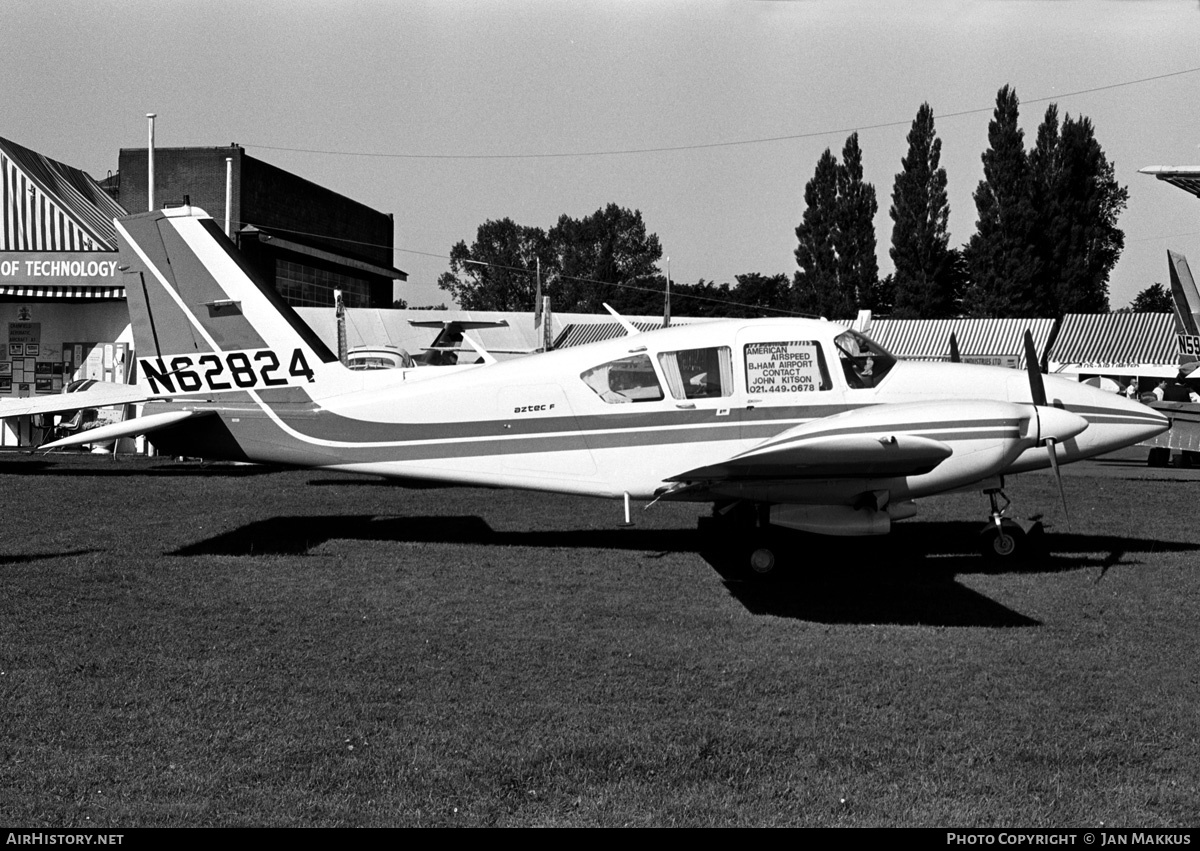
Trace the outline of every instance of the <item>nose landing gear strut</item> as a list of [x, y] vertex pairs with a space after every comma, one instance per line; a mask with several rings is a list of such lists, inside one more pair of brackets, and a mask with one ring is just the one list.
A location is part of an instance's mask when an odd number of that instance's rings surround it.
[[1006, 515], [1013, 504], [1001, 488], [993, 488], [985, 491], [990, 501], [991, 509], [988, 522], [980, 531], [978, 548], [982, 555], [989, 560], [1002, 561], [1010, 561], [1030, 554], [1031, 547], [1030, 538], [1040, 537], [1043, 527], [1038, 517], [1032, 518], [1030, 522], [1024, 524]]

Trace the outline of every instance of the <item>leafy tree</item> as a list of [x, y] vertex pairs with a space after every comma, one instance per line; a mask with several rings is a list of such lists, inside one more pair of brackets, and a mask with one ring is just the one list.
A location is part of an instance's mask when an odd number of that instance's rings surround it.
[[674, 314], [701, 317], [739, 317], [752, 318], [790, 312], [790, 283], [787, 274], [768, 276], [755, 273], [734, 276], [738, 284], [732, 286], [726, 282], [719, 285], [701, 279], [695, 284], [683, 284], [676, 282], [672, 284], [672, 310]]
[[1019, 101], [1014, 91], [1006, 85], [999, 91], [993, 117], [989, 125], [989, 149], [982, 154], [984, 177], [974, 194], [978, 217], [977, 228], [963, 252], [970, 283], [964, 299], [964, 307], [974, 316], [1011, 317], [1032, 317], [1041, 314], [1038, 286], [1040, 274], [1036, 234], [1038, 219], [1033, 206], [1029, 161], [1025, 150], [1023, 133], [1018, 124]]
[[[665, 280], [656, 267], [663, 254], [657, 235], [647, 232], [641, 213], [612, 203], [579, 221], [563, 214], [548, 236], [552, 257], [547, 287], [557, 311], [601, 312], [606, 302], [619, 311], [636, 312], [649, 301], [658, 301], [656, 311], [662, 311], [663, 296], [653, 294], [665, 292]], [[613, 286], [621, 284], [630, 285], [641, 289]]]
[[1113, 168], [1095, 138], [1092, 122], [1084, 116], [1073, 120], [1068, 114], [1059, 129], [1057, 105], [1051, 104], [1039, 129], [1036, 145], [1030, 156], [1033, 200], [1038, 216], [1039, 289], [1043, 315], [1060, 316], [1065, 313], [1108, 312], [1108, 277], [1123, 248], [1124, 234], [1115, 224], [1128, 201], [1128, 191], [1117, 183]]
[[726, 314], [732, 317], [751, 317], [767, 315], [780, 315], [781, 311], [790, 310], [792, 296], [790, 282], [787, 275], [782, 273], [770, 276], [766, 276], [758, 273], [747, 273], [734, 276], [737, 283], [730, 293], [730, 299], [736, 303], [736, 307], [730, 309]]
[[945, 169], [940, 166], [941, 140], [935, 136], [933, 111], [927, 102], [919, 108], [908, 135], [908, 152], [901, 161], [902, 169], [895, 177], [890, 215], [894, 223], [890, 253], [894, 266], [894, 315], [907, 318], [945, 318], [956, 314], [957, 252], [949, 248], [947, 181]]
[[450, 251], [450, 270], [439, 277], [438, 286], [449, 293], [462, 309], [507, 311], [532, 309], [536, 291], [536, 277], [534, 273], [539, 257], [546, 258], [551, 255], [546, 233], [539, 228], [516, 225], [510, 218], [500, 220], [490, 220], [479, 226], [475, 242], [469, 249], [461, 240]]
[[1144, 313], [1173, 313], [1175, 309], [1174, 301], [1171, 292], [1161, 283], [1156, 283], [1139, 292], [1131, 303], [1129, 308], [1131, 312]]

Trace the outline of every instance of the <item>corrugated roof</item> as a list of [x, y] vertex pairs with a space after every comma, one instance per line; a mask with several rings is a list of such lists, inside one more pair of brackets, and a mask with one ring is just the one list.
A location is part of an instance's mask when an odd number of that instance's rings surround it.
[[961, 318], [957, 319], [873, 319], [867, 334], [898, 357], [911, 360], [948, 360], [950, 351], [950, 335], [954, 334], [960, 354], [964, 358], [975, 357], [1016, 357], [1020, 366], [1024, 365], [1024, 332], [1030, 330], [1037, 352], [1044, 353], [1051, 338], [1055, 323], [1054, 319], [980, 319]]
[[0, 250], [68, 251], [89, 250], [116, 251], [116, 236], [112, 218], [126, 214], [124, 210], [83, 171], [61, 163], [6, 139], [0, 139]]
[[[599, 322], [569, 323], [554, 341], [553, 348], [557, 349], [574, 347], [603, 340], [614, 339], [625, 335], [626, 330], [619, 322]], [[638, 330], [643, 332], [663, 328], [662, 320], [652, 321], [630, 321]]]
[[1178, 347], [1174, 315], [1166, 313], [1112, 313], [1108, 314], [1068, 314], [1064, 316], [1060, 332], [1047, 360], [1061, 364], [1096, 362], [1174, 365], [1178, 360]]
[[[510, 356], [506, 352], [531, 352], [541, 347], [542, 331], [534, 328], [532, 312], [477, 311], [473, 310], [410, 310], [359, 308], [346, 308], [347, 344], [351, 349], [362, 346], [395, 346], [415, 355], [431, 344], [438, 333], [437, 328], [414, 327], [410, 321], [507, 321], [505, 327], [472, 329], [467, 333], [500, 360]], [[624, 334], [622, 326], [607, 315], [551, 312], [551, 340], [562, 341], [571, 333], [574, 346]], [[330, 347], [336, 349], [336, 322], [333, 307], [296, 307], [297, 312]], [[631, 316], [626, 318], [642, 331], [661, 327], [661, 317]], [[681, 325], [710, 320], [675, 316], [671, 323]]]

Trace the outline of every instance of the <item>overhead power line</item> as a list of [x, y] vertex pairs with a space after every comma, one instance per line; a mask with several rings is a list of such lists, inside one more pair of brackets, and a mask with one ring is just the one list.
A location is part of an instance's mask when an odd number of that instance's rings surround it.
[[[243, 147], [291, 152], [353, 157], [428, 160], [501, 160], [620, 156], [678, 152], [774, 143], [910, 125], [911, 118], [865, 125], [795, 134], [718, 142], [696, 143], [684, 145], [612, 150], [502, 154], [419, 154], [351, 151], [276, 146], [244, 142]], [[1200, 72], [1200, 66], [1173, 72], [1053, 95], [1029, 99], [1022, 102], [1028, 104], [1062, 100], [1068, 98], [1137, 85]], [[939, 120], [992, 112], [993, 105], [937, 115]]]

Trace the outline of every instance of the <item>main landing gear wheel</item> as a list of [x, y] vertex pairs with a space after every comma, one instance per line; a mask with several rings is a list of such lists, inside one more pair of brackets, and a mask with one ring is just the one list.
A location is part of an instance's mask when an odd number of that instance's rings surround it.
[[764, 536], [764, 540], [757, 542], [751, 547], [746, 567], [750, 575], [754, 578], [763, 579], [774, 575], [778, 572], [779, 561], [777, 544]]
[[770, 526], [765, 505], [745, 502], [734, 502], [716, 509], [713, 516], [698, 518], [698, 528], [704, 545], [712, 553], [719, 556], [728, 571], [727, 577], [758, 582], [772, 580], [784, 574], [789, 564], [787, 541], [780, 534], [778, 528]]

